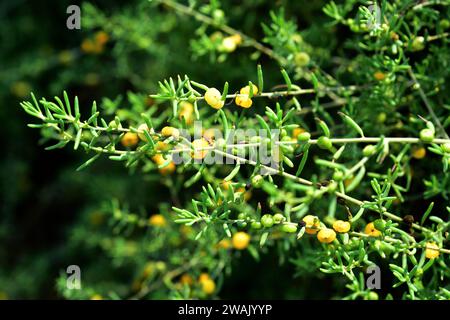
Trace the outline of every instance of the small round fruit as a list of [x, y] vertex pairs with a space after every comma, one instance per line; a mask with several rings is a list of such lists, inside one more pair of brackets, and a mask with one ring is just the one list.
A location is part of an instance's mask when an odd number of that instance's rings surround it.
[[252, 177], [251, 182], [254, 187], [257, 188], [261, 187], [263, 183], [264, 179], [261, 175], [254, 175], [256, 176]]
[[238, 232], [234, 234], [232, 238], [232, 244], [234, 248], [238, 250], [242, 250], [248, 247], [250, 240], [250, 236], [245, 232]]
[[154, 214], [156, 215], [152, 215], [149, 219], [149, 224], [156, 227], [162, 227], [166, 225], [166, 219], [160, 214]]
[[[205, 158], [208, 152], [208, 150], [205, 150], [204, 148], [205, 148], [209, 147], [209, 143], [206, 139], [202, 138], [201, 138], [193, 141], [192, 144], [193, 149], [195, 149], [192, 153], [191, 151], [191, 155], [193, 159], [201, 159]], [[199, 150], [203, 148], [204, 150]]]
[[429, 242], [426, 244], [425, 257], [429, 259], [433, 259], [437, 258], [440, 254], [439, 247], [435, 242]]
[[434, 135], [435, 135], [434, 131], [432, 129], [426, 128], [427, 129], [422, 129], [420, 132], [420, 140], [427, 143], [431, 143], [434, 139]]
[[199, 277], [198, 280], [199, 283], [202, 283], [207, 280], [211, 279], [208, 273], [204, 272], [202, 272]]
[[136, 133], [128, 132], [126, 133], [125, 133], [121, 140], [121, 143], [123, 146], [128, 148], [133, 147], [139, 142], [139, 138], [137, 134]]
[[450, 143], [444, 143], [446, 144], [442, 144], [441, 147], [444, 153], [450, 153]]
[[162, 127], [161, 133], [163, 136], [168, 137], [172, 136], [174, 139], [178, 139], [180, 135], [180, 134], [179, 130], [173, 127], [167, 126], [163, 128]]
[[382, 232], [386, 229], [386, 221], [382, 219], [377, 219], [373, 222], [375, 229], [376, 229]]
[[281, 231], [288, 233], [293, 233], [297, 232], [297, 225], [295, 224], [290, 223], [286, 223], [281, 226]]
[[247, 216], [246, 215], [245, 213], [239, 213], [237, 218], [240, 220], [245, 220]]
[[426, 149], [423, 147], [419, 147], [417, 148], [413, 148], [412, 153], [412, 157], [419, 160], [424, 158], [426, 155]]
[[269, 228], [273, 226], [274, 222], [272, 215], [268, 214], [266, 214], [261, 217], [261, 223], [265, 228]]
[[202, 290], [205, 294], [210, 295], [214, 293], [216, 287], [215, 282], [211, 279], [209, 278], [201, 282], [202, 288]]
[[336, 238], [336, 234], [334, 230], [332, 229], [326, 228], [324, 228], [320, 230], [317, 235], [318, 240], [322, 243], [328, 243], [326, 244], [333, 242]]
[[303, 67], [308, 65], [310, 61], [310, 59], [309, 55], [305, 52], [299, 52], [295, 54], [294, 59], [295, 64], [299, 67]]
[[278, 224], [284, 221], [285, 219], [285, 218], [282, 214], [278, 213], [274, 215], [273, 216], [273, 220], [275, 224]]
[[300, 133], [297, 137], [297, 141], [300, 142], [306, 142], [310, 140], [311, 136], [309, 132], [304, 132]]
[[373, 155], [376, 151], [376, 146], [372, 145], [368, 145], [364, 147], [363, 152], [363, 156], [365, 157], [369, 157]]
[[149, 128], [148, 128], [147, 124], [141, 124], [138, 128], [138, 136], [141, 140], [146, 142], [147, 140], [147, 138], [145, 134], [143, 133], [146, 131], [150, 132]]
[[328, 150], [332, 148], [332, 142], [329, 138], [325, 136], [318, 137], [317, 144], [319, 148]]
[[333, 228], [336, 232], [341, 233], [346, 233], [350, 230], [351, 226], [350, 222], [341, 220], [336, 220], [333, 224]]
[[193, 279], [190, 275], [186, 274], [183, 274], [180, 279], [180, 282], [181, 284], [191, 286], [193, 283]]
[[243, 107], [244, 108], [250, 108], [252, 105], [252, 100], [247, 96], [241, 96], [237, 95], [235, 99], [235, 103], [239, 106]]
[[220, 109], [224, 106], [224, 102], [225, 101], [221, 100], [221, 93], [215, 88], [209, 88], [205, 93], [204, 97], [206, 102], [212, 107], [215, 109]]
[[[248, 85], [240, 89], [240, 94], [247, 94], [247, 96], [250, 92], [250, 86]], [[257, 94], [258, 93], [258, 89], [256, 85], [252, 84], [253, 95]]]
[[217, 245], [218, 248], [223, 249], [229, 249], [231, 246], [231, 241], [228, 239], [222, 239]]
[[236, 49], [237, 45], [237, 44], [232, 36], [228, 36], [230, 37], [225, 37], [222, 41], [221, 48], [226, 52], [232, 52]]
[[261, 229], [262, 227], [262, 223], [257, 221], [253, 221], [250, 226], [251, 226], [252, 229], [257, 230]]
[[373, 76], [374, 76], [374, 77], [377, 81], [381, 81], [385, 79], [386, 78], [386, 74], [380, 71], [376, 71], [378, 72], [375, 72]]
[[302, 219], [305, 224], [305, 232], [309, 234], [316, 234], [318, 231], [319, 226], [320, 228], [320, 221], [318, 218], [318, 217], [311, 215], [307, 215]]
[[367, 224], [365, 228], [364, 233], [370, 236], [375, 237], [379, 237], [381, 234], [381, 232], [375, 228], [374, 224], [375, 223], [371, 222]]
[[415, 51], [419, 51], [424, 49], [425, 47], [425, 40], [423, 36], [417, 36], [419, 37], [415, 37], [412, 42], [412, 50]]
[[378, 293], [374, 292], [375, 291], [370, 291], [366, 297], [366, 300], [379, 300], [379, 298]]
[[337, 181], [341, 181], [344, 177], [344, 173], [342, 171], [338, 170], [336, 170], [333, 174], [332, 179], [333, 177], [333, 180]]

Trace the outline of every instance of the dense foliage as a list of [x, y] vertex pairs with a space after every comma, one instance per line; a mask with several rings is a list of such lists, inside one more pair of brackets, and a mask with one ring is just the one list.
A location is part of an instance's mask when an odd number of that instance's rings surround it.
[[[67, 3], [37, 4], [4, 4], [1, 12], [0, 95], [5, 152], [2, 161], [2, 209], [0, 229], [0, 295], [11, 298], [125, 299], [200, 298], [415, 299], [450, 299], [449, 240], [450, 147], [449, 62], [450, 3], [446, 1], [239, 1], [134, 0], [125, 2], [91, 1], [81, 5], [81, 30], [66, 29]], [[66, 268], [73, 264], [81, 267], [81, 290], [68, 289]], [[375, 265], [382, 271], [380, 288], [367, 287], [368, 268]]]

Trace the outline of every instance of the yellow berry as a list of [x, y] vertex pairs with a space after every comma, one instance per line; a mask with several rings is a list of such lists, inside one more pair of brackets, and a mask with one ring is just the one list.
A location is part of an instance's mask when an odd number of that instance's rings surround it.
[[318, 240], [322, 243], [330, 243], [334, 241], [336, 237], [336, 234], [334, 230], [332, 229], [326, 228], [324, 228], [320, 230], [317, 235]]
[[231, 243], [230, 240], [226, 239], [222, 239], [217, 245], [218, 248], [221, 249], [229, 249], [231, 247]]
[[237, 45], [237, 44], [234, 37], [230, 36], [229, 37], [225, 37], [222, 41], [221, 48], [222, 46], [223, 51], [228, 52], [232, 52], [236, 49]]
[[316, 234], [318, 231], [319, 226], [320, 228], [320, 221], [318, 218], [318, 217], [312, 215], [308, 215], [303, 218], [303, 222], [305, 222], [306, 223], [305, 228], [305, 232], [309, 234]]
[[162, 127], [161, 133], [163, 136], [168, 137], [172, 136], [173, 138], [178, 139], [180, 135], [180, 134], [179, 130], [173, 127], [167, 126], [163, 128]]
[[341, 220], [338, 220], [333, 223], [333, 228], [336, 232], [343, 233], [347, 233], [350, 229], [351, 225], [350, 222]]
[[128, 132], [126, 133], [125, 133], [121, 140], [121, 144], [125, 147], [133, 147], [139, 142], [139, 138], [137, 134], [136, 133]]
[[81, 50], [85, 53], [93, 53], [95, 50], [95, 44], [92, 40], [88, 39], [86, 39], [82, 41], [81, 46]]
[[371, 222], [367, 224], [364, 231], [367, 235], [375, 237], [379, 237], [381, 234], [381, 232], [375, 228], [374, 224], [375, 223]]
[[180, 283], [185, 284], [191, 286], [193, 284], [193, 280], [191, 276], [187, 274], [183, 274], [180, 279]]
[[214, 293], [216, 287], [215, 282], [211, 279], [210, 278], [205, 280], [200, 284], [202, 284], [202, 288], [203, 292], [207, 294], [208, 295], [212, 295], [210, 294]]
[[208, 147], [209, 147], [209, 143], [206, 139], [202, 138], [201, 139], [197, 139], [192, 142], [192, 146], [195, 150], [195, 151], [192, 152], [191, 155], [193, 159], [202, 159], [206, 157], [208, 150], [196, 150], [197, 149], [202, 149]]
[[143, 133], [146, 131], [150, 132], [149, 128], [148, 128], [147, 124], [141, 124], [138, 128], [138, 136], [141, 140], [146, 142], [147, 140], [147, 138], [145, 134]]
[[425, 252], [426, 258], [430, 259], [434, 259], [438, 257], [440, 254], [439, 248], [437, 244], [434, 242], [429, 242], [426, 244], [426, 248]]
[[179, 105], [179, 115], [180, 121], [183, 117], [184, 118], [187, 124], [191, 124], [193, 121], [193, 117], [194, 107], [191, 102], [186, 101], [182, 101]]
[[238, 232], [233, 235], [232, 242], [234, 248], [240, 250], [242, 250], [248, 247], [250, 241], [250, 237], [247, 233], [243, 232]]
[[244, 108], [250, 108], [252, 104], [252, 100], [246, 96], [241, 96], [237, 95], [235, 100], [236, 104]]
[[149, 219], [149, 224], [156, 227], [162, 227], [166, 225], [166, 220], [163, 215], [159, 214], [153, 214]]
[[420, 147], [418, 148], [414, 148], [412, 151], [412, 157], [416, 159], [423, 159], [426, 155], [426, 149], [424, 147]]
[[233, 39], [236, 44], [236, 45], [240, 45], [242, 42], [242, 38], [240, 34], [234, 34], [236, 35], [232, 35], [231, 38], [233, 38]]
[[224, 106], [224, 102], [225, 101], [221, 100], [221, 93], [215, 88], [209, 88], [205, 93], [204, 97], [206, 102], [212, 107], [216, 109], [220, 109]]
[[209, 279], [210, 279], [210, 277], [208, 273], [202, 272], [204, 273], [201, 273], [198, 279], [198, 282], [202, 283], [203, 282]]
[[[250, 86], [248, 85], [240, 89], [240, 94], [247, 94], [247, 96], [250, 92]], [[258, 93], [258, 87], [256, 85], [252, 84], [253, 94], [254, 95]]]
[[298, 136], [302, 133], [307, 131], [306, 130], [302, 128], [301, 128], [297, 127], [299, 128], [294, 128], [292, 134], [292, 138], [296, 140], [297, 140]]

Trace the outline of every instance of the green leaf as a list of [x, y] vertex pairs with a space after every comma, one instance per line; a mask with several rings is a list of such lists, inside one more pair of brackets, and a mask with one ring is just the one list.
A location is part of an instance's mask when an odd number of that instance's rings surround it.
[[423, 225], [428, 216], [431, 212], [434, 206], [434, 202], [431, 202], [426, 211], [423, 215], [421, 219], [421, 225]]
[[309, 150], [310, 145], [309, 144], [305, 144], [303, 151], [303, 155], [296, 173], [297, 178], [301, 173], [305, 165], [308, 158]]
[[364, 135], [363, 131], [359, 125], [349, 116], [345, 114], [342, 112], [338, 112], [339, 115], [343, 118], [344, 122], [356, 131], [362, 137], [364, 137]]
[[292, 87], [292, 83], [288, 74], [285, 69], [281, 69], [281, 72], [284, 79], [287, 85], [288, 92], [291, 91]]
[[230, 174], [225, 177], [224, 180], [225, 181], [229, 181], [233, 179], [239, 171], [240, 169], [240, 164], [238, 163], [235, 167], [230, 173]]
[[260, 241], [259, 243], [260, 247], [264, 246], [265, 242], [266, 242], [269, 235], [269, 232], [264, 232], [261, 236]]
[[264, 82], [263, 79], [263, 73], [262, 68], [260, 64], [258, 64], [257, 67], [258, 84], [258, 88], [260, 93], [264, 92], [263, 91]]
[[228, 82], [225, 82], [222, 95], [221, 99], [222, 101], [226, 100], [226, 95], [227, 97], [229, 85]]

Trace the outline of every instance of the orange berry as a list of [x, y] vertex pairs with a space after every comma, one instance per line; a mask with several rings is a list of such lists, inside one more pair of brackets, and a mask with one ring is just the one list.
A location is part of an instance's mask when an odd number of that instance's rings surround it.
[[121, 144], [125, 147], [134, 147], [139, 142], [139, 138], [137, 134], [136, 133], [128, 132], [124, 134], [121, 140]]
[[375, 75], [373, 75], [376, 80], [381, 81], [385, 79], [386, 78], [386, 74], [380, 71], [378, 71], [373, 74]]
[[377, 237], [379, 237], [381, 234], [381, 232], [375, 228], [374, 224], [375, 223], [371, 222], [367, 224], [365, 228], [364, 233], [370, 236]]
[[100, 31], [95, 34], [95, 39], [98, 44], [103, 45], [107, 43], [109, 39], [109, 35], [104, 31]]

